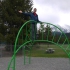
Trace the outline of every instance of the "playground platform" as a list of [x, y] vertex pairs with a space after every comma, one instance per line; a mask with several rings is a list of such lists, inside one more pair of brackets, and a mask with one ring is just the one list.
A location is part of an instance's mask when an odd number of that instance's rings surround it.
[[[28, 64], [28, 62], [25, 66], [23, 63], [23, 56], [19, 56], [17, 57], [16, 58], [16, 70], [70, 70], [70, 68], [69, 59], [67, 58], [52, 58], [38, 57], [32, 57], [31, 60], [31, 64]], [[7, 70], [8, 64], [9, 60], [10, 62], [11, 57], [4, 57], [0, 58], [0, 70]], [[12, 70], [11, 68], [10, 70]]]

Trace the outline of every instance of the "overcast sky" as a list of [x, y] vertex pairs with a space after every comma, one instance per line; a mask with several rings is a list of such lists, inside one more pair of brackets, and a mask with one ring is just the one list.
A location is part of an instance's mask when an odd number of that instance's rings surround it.
[[49, 22], [53, 24], [58, 24], [64, 27], [68, 27], [66, 26], [70, 25], [70, 0], [33, 0], [34, 6], [35, 7], [37, 8], [37, 13], [40, 21], [47, 22]]

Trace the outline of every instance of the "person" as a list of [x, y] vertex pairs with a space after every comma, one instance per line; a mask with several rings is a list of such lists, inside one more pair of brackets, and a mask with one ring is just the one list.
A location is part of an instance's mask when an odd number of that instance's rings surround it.
[[[23, 15], [31, 17], [30, 18], [30, 20], [34, 20], [35, 21], [40, 22], [38, 18], [38, 16], [36, 12], [37, 12], [37, 9], [35, 8], [34, 7], [33, 12], [30, 12], [26, 13], [21, 11], [23, 10], [19, 10], [18, 12], [23, 14]], [[34, 22], [32, 22], [31, 25], [31, 39], [33, 40], [37, 39], [37, 34], [36, 36], [37, 32], [37, 24]]]

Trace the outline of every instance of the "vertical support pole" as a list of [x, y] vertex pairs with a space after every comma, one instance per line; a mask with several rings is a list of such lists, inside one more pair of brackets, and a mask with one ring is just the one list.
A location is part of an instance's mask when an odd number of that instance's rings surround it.
[[[22, 54], [24, 55], [23, 58], [24, 58], [23, 61], [24, 65], [25, 63], [25, 47], [26, 46], [22, 47]], [[23, 43], [23, 29], [22, 31], [22, 45]]]
[[55, 36], [55, 32], [53, 35], [52, 41], [53, 43]]
[[24, 55], [24, 66], [25, 64], [25, 45], [23, 49]]
[[13, 70], [15, 70], [16, 69], [15, 64], [16, 56], [14, 56], [13, 65]]
[[26, 26], [26, 42], [27, 40], [27, 24]]
[[47, 23], [47, 31], [48, 29], [47, 39], [48, 41], [49, 33], [49, 25]]
[[62, 35], [62, 32], [57, 42], [57, 44], [58, 44]]
[[30, 46], [29, 44], [29, 48], [28, 53], [29, 53], [28, 57], [29, 55], [28, 60], [28, 61], [30, 65], [31, 56], [30, 58], [31, 54], [30, 55], [31, 51], [30, 53], [31, 49]]
[[43, 39], [43, 34], [44, 32], [42, 27], [42, 29], [42, 41]]
[[[16, 70], [16, 64], [15, 66], [16, 62], [16, 54], [15, 53], [16, 51], [14, 49], [14, 55], [13, 66], [13, 70]], [[15, 46], [16, 46], [16, 45], [15, 44]]]

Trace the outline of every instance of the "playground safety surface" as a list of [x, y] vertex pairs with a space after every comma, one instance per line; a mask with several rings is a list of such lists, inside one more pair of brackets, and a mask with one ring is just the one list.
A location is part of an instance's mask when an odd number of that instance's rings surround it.
[[[16, 59], [16, 70], [70, 70], [70, 63], [68, 58], [53, 58], [39, 57], [32, 57], [31, 60], [31, 65], [30, 63], [29, 65], [27, 61], [25, 66], [23, 63], [25, 63], [23, 61], [23, 57], [22, 56], [18, 56]], [[9, 60], [10, 62], [11, 57], [1, 57], [0, 60], [0, 70], [7, 70], [8, 64]], [[10, 70], [12, 70], [11, 68]]]

